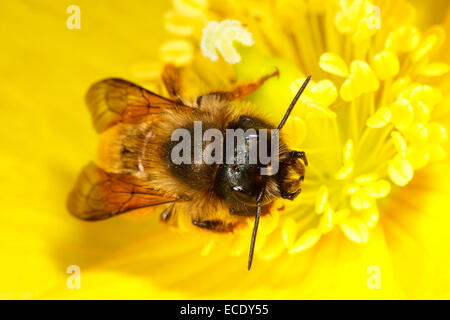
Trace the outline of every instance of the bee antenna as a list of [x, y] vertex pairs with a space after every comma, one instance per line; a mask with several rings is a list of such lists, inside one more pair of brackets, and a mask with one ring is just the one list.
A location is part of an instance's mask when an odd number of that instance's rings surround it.
[[307, 85], [311, 78], [311, 75], [309, 75], [304, 82], [294, 98], [288, 108], [282, 120], [278, 126], [277, 130], [279, 131], [284, 125], [288, 118], [290, 114]]
[[256, 204], [257, 204], [257, 211], [256, 213], [254, 226], [252, 236], [250, 248], [248, 264], [248, 270], [252, 269], [251, 268], [253, 257], [257, 231], [258, 229], [259, 221], [261, 213], [261, 200], [265, 190], [265, 186], [264, 186], [258, 196]]

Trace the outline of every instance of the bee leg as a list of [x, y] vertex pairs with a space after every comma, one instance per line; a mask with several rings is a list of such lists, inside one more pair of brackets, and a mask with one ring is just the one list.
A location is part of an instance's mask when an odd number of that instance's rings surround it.
[[292, 193], [288, 193], [284, 191], [281, 192], [281, 197], [284, 199], [293, 200], [300, 194], [301, 190], [302, 189], [298, 189], [297, 191]]
[[279, 76], [279, 70], [277, 69], [272, 73], [264, 76], [257, 80], [242, 83], [238, 84], [232, 89], [228, 91], [220, 91], [208, 93], [199, 97], [197, 100], [197, 103], [200, 107], [201, 101], [204, 96], [208, 96], [213, 95], [221, 99], [226, 100], [235, 100], [240, 99], [254, 92], [255, 91], [269, 79], [275, 76]]
[[171, 64], [167, 64], [164, 68], [162, 74], [162, 79], [170, 98], [176, 101], [182, 101], [182, 89], [181, 82], [180, 69], [175, 66]]
[[234, 228], [234, 224], [230, 223], [226, 223], [222, 221], [218, 220], [206, 220], [202, 221], [194, 219], [193, 218], [192, 222], [195, 226], [213, 231], [218, 232], [232, 232]]
[[161, 212], [160, 217], [161, 222], [165, 223], [166, 224], [173, 224], [171, 223], [175, 221], [173, 220], [177, 220], [173, 218], [176, 216], [175, 203], [167, 207]]
[[[289, 163], [292, 169], [300, 175], [300, 181], [303, 182], [304, 178], [305, 171], [305, 167], [306, 165], [307, 167], [308, 163], [305, 153], [301, 151], [291, 151], [289, 154]], [[300, 159], [304, 162], [303, 163], [297, 160]]]
[[302, 151], [290, 151], [289, 156], [291, 158], [297, 159], [301, 159], [304, 163], [307, 167], [308, 165], [308, 160], [307, 162], [306, 154]]

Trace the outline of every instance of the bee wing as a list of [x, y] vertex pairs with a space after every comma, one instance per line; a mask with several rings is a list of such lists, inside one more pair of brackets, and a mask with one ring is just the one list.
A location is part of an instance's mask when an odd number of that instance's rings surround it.
[[142, 208], [153, 207], [177, 201], [178, 199], [165, 196], [158, 191], [140, 186], [136, 178], [125, 174], [120, 174], [108, 173], [91, 162], [83, 170], [80, 174], [74, 188], [69, 195], [67, 205], [69, 212], [80, 219], [87, 220], [103, 220], [119, 214]]
[[99, 133], [113, 125], [120, 122], [131, 123], [138, 123], [146, 119], [158, 116], [165, 109], [174, 109], [180, 111], [190, 111], [192, 108], [160, 96], [126, 80], [118, 79], [107, 79], [96, 83], [89, 89], [86, 98], [86, 103], [91, 113], [95, 129]]

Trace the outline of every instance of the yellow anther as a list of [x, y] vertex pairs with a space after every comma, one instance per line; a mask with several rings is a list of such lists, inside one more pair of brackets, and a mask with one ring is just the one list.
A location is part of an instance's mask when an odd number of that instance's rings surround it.
[[378, 174], [374, 173], [369, 173], [367, 174], [361, 175], [356, 178], [355, 181], [356, 183], [360, 184], [364, 184], [375, 181], [379, 178]]
[[441, 161], [445, 159], [446, 157], [446, 153], [445, 149], [441, 146], [435, 145], [433, 145], [429, 147], [429, 157], [430, 161]]
[[361, 84], [363, 93], [378, 90], [379, 86], [379, 82], [374, 73], [368, 64], [364, 61], [357, 60], [352, 62], [350, 66], [351, 74], [354, 74], [357, 81], [361, 81], [360, 86]]
[[338, 170], [334, 176], [337, 180], [341, 180], [345, 179], [353, 172], [354, 164], [353, 162], [348, 162]]
[[346, 178], [352, 173], [354, 166], [353, 158], [354, 156], [354, 144], [352, 139], [348, 139], [343, 148], [343, 152], [342, 156], [344, 165], [341, 167], [335, 175], [335, 179], [341, 180]]
[[324, 185], [322, 185], [319, 189], [316, 196], [315, 210], [317, 214], [319, 214], [323, 213], [323, 211], [327, 202], [328, 198], [328, 188]]
[[320, 219], [319, 224], [319, 228], [322, 233], [330, 232], [333, 226], [333, 222], [334, 210], [332, 206], [328, 203], [327, 203], [323, 214]]
[[356, 210], [361, 210], [369, 208], [374, 202], [372, 198], [363, 190], [359, 190], [358, 192], [354, 193], [351, 197], [350, 202], [352, 207]]
[[165, 14], [164, 19], [165, 28], [170, 32], [177, 35], [182, 36], [187, 36], [193, 33], [195, 21], [190, 17], [176, 11], [170, 11]]
[[396, 185], [400, 186], [404, 186], [410, 182], [413, 177], [414, 172], [413, 168], [411, 164], [408, 160], [404, 159], [397, 155], [390, 163], [388, 168], [388, 172], [391, 179]]
[[340, 1], [340, 9], [335, 16], [335, 24], [339, 32], [346, 34], [351, 34], [354, 41], [364, 40], [374, 34], [377, 30], [381, 28], [381, 24], [379, 8], [373, 5], [370, 1], [364, 0], [358, 0], [349, 2], [345, 1]]
[[397, 96], [399, 94], [409, 86], [411, 82], [411, 79], [408, 77], [400, 77], [402, 78], [398, 78], [392, 85], [391, 89], [393, 96]]
[[301, 98], [304, 103], [309, 99], [309, 103], [315, 103], [323, 107], [328, 107], [336, 100], [337, 96], [337, 90], [333, 83], [329, 80], [322, 80], [317, 83], [313, 82], [309, 87], [308, 85], [307, 90], [310, 95], [304, 94]]
[[439, 145], [444, 143], [447, 141], [448, 137], [446, 128], [440, 124], [435, 122], [431, 123], [430, 122], [427, 126], [429, 141], [430, 143]]
[[261, 217], [259, 224], [258, 234], [261, 234], [268, 235], [273, 232], [278, 225], [279, 219], [279, 214], [277, 210], [273, 210], [270, 214], [265, 215]]
[[[333, 83], [329, 80], [322, 80], [317, 83], [313, 81], [310, 81], [308, 86], [305, 90], [300, 99], [301, 102], [305, 104], [308, 108], [307, 113], [315, 115], [319, 117], [335, 118], [336, 114], [328, 108], [337, 98], [337, 90]], [[301, 78], [296, 80], [291, 84], [290, 89], [294, 96], [295, 95], [305, 80], [305, 78]]]
[[348, 195], [352, 195], [359, 191], [360, 190], [360, 186], [357, 184], [350, 184], [350, 185], [346, 187], [345, 191]]
[[280, 229], [277, 229], [267, 237], [267, 238], [264, 245], [257, 251], [257, 255], [259, 258], [266, 259], [272, 259], [280, 255], [285, 249], [285, 247]]
[[387, 51], [383, 51], [374, 56], [372, 65], [375, 72], [379, 79], [385, 80], [393, 77], [399, 73], [400, 65], [397, 57], [394, 53]]
[[350, 68], [351, 70], [351, 74], [346, 80], [343, 84], [340, 89], [340, 94], [343, 100], [348, 101], [353, 100], [363, 94], [368, 92], [375, 91], [379, 88], [379, 82], [374, 73], [366, 62], [362, 61], [353, 61]]
[[352, 139], [348, 139], [346, 143], [343, 148], [343, 162], [346, 164], [352, 161], [354, 156], [354, 144]]
[[232, 64], [237, 63], [241, 61], [241, 57], [237, 51], [233, 46], [233, 42], [237, 41], [246, 46], [251, 46], [254, 42], [251, 33], [242, 26], [241, 22], [236, 20], [227, 19], [219, 23], [219, 22], [214, 21], [209, 22], [207, 26], [203, 28], [203, 34], [200, 45], [203, 55], [213, 61], [217, 61], [218, 57], [217, 50], [222, 55], [225, 61]]
[[192, 60], [193, 54], [193, 45], [189, 41], [183, 40], [173, 40], [162, 45], [160, 51], [163, 61], [167, 63], [172, 63], [178, 65], [184, 65], [188, 63]]
[[411, 144], [422, 144], [427, 142], [428, 140], [428, 130], [427, 128], [424, 124], [420, 123], [413, 123], [404, 133], [406, 137]]
[[396, 29], [392, 31], [389, 35], [386, 40], [385, 46], [387, 50], [394, 52], [408, 52], [414, 50], [418, 46], [420, 39], [420, 35], [419, 31], [415, 28], [410, 26], [404, 26]]
[[[249, 235], [246, 234], [244, 235], [239, 234], [234, 236], [229, 251], [229, 255], [232, 256], [238, 256], [242, 254], [247, 250], [248, 250], [249, 244]], [[259, 242], [259, 236], [257, 242]]]
[[435, 26], [430, 29], [424, 36], [418, 47], [413, 51], [411, 58], [413, 62], [416, 62], [423, 58], [427, 55], [433, 50], [441, 46], [445, 38], [445, 32], [441, 26]]
[[366, 124], [368, 127], [375, 128], [379, 128], [383, 127], [390, 121], [391, 117], [391, 111], [389, 108], [385, 107], [380, 107], [368, 120], [367, 118]]
[[347, 218], [351, 213], [351, 210], [348, 208], [344, 208], [335, 212], [335, 219], [334, 219], [336, 223], [340, 222]]
[[301, 117], [297, 116], [291, 116], [285, 125], [284, 130], [292, 134], [286, 135], [286, 139], [288, 143], [294, 149], [303, 147], [303, 141], [305, 140], [307, 132], [307, 127], [305, 121]]
[[356, 42], [367, 39], [374, 34], [377, 30], [381, 29], [381, 16], [379, 7], [372, 5], [367, 5], [365, 15], [359, 22], [357, 30], [354, 34], [352, 40]]
[[390, 107], [391, 111], [391, 117], [390, 121], [395, 125], [398, 130], [404, 130], [408, 128], [412, 124], [413, 118], [413, 109], [409, 101], [405, 99], [400, 98]]
[[391, 187], [390, 183], [386, 180], [385, 181], [384, 179], [369, 183], [365, 188], [365, 192], [371, 197], [378, 199], [378, 198], [382, 198], [388, 195], [391, 189]]
[[[266, 244], [268, 236], [264, 234], [262, 236], [258, 235], [258, 241], [256, 241], [255, 248], [255, 253], [258, 253]], [[247, 235], [247, 249], [245, 250], [248, 250], [248, 239], [249, 235]], [[281, 235], [279, 236], [281, 237]], [[281, 238], [279, 239], [281, 240]]]
[[343, 221], [340, 226], [345, 235], [351, 240], [357, 243], [364, 243], [368, 241], [369, 237], [369, 230], [367, 224], [360, 217], [350, 216]]
[[293, 247], [289, 250], [290, 255], [291, 254], [303, 251], [313, 246], [319, 240], [321, 236], [321, 232], [317, 229], [309, 229], [299, 237], [299, 238], [295, 243]]
[[406, 156], [407, 146], [407, 144], [404, 138], [399, 132], [394, 131], [391, 133], [391, 137], [395, 147], [399, 155], [403, 158], [407, 157]]
[[416, 170], [420, 169], [427, 165], [430, 160], [430, 148], [428, 147], [420, 146], [416, 146], [412, 145], [414, 146], [409, 147], [407, 153], [408, 153], [407, 158], [412, 167]]
[[379, 212], [377, 206], [373, 206], [363, 211], [362, 212], [362, 218], [369, 228], [371, 228], [375, 226], [379, 219]]
[[429, 121], [430, 117], [430, 111], [427, 105], [425, 105], [421, 100], [417, 103], [412, 105], [413, 109], [413, 121], [416, 123], [426, 123]]
[[319, 66], [325, 71], [338, 76], [344, 77], [348, 77], [349, 75], [349, 71], [347, 65], [343, 59], [338, 55], [334, 53], [330, 53], [328, 52], [323, 54], [322, 54], [319, 61]]
[[187, 16], [193, 17], [197, 17], [202, 14], [204, 13], [208, 6], [208, 0], [173, 0], [173, 6], [177, 12], [181, 13]]
[[421, 65], [416, 72], [420, 75], [432, 77], [440, 76], [445, 74], [449, 72], [450, 70], [450, 65], [440, 62], [436, 62], [434, 63], [430, 63]]
[[436, 88], [432, 87], [428, 85], [416, 85], [412, 90], [410, 95], [410, 99], [413, 104], [420, 101], [424, 103], [431, 111], [435, 105], [439, 103], [443, 100], [443, 96], [440, 90]]
[[287, 248], [291, 248], [294, 244], [296, 238], [297, 232], [297, 226], [295, 220], [291, 218], [286, 218], [282, 225], [281, 230], [282, 228], [282, 236], [284, 243]]
[[362, 94], [362, 90], [357, 82], [353, 80], [354, 76], [350, 74], [350, 77], [345, 80], [340, 89], [340, 94], [341, 98], [345, 101], [349, 101], [353, 100]]

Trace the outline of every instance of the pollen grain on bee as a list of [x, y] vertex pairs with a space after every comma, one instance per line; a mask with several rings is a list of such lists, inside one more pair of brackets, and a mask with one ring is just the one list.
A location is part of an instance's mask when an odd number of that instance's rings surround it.
[[193, 130], [189, 130], [185, 128], [179, 128], [173, 131], [171, 135], [171, 141], [178, 142], [171, 150], [171, 160], [175, 165], [186, 164], [214, 164], [261, 165], [260, 171], [261, 175], [273, 175], [277, 174], [279, 167], [279, 133], [277, 129], [257, 129], [250, 128], [244, 131], [242, 128], [232, 129], [226, 129], [224, 132], [216, 128], [210, 128], [203, 130], [202, 121], [195, 121]]

